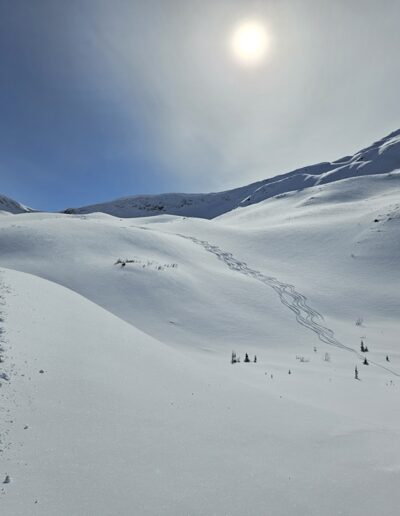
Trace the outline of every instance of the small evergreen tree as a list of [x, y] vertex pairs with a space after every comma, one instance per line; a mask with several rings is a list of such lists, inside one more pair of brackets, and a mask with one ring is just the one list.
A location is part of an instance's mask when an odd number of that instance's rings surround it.
[[363, 354], [365, 351], [363, 340], [361, 340], [361, 342], [360, 349]]
[[357, 379], [359, 379], [358, 376], [358, 370], [356, 365], [355, 367], [355, 379], [359, 380]]
[[246, 363], [250, 362], [250, 360], [248, 355], [246, 352], [244, 362]]
[[390, 362], [389, 356], [387, 354], [386, 356], [386, 361], [389, 362]]
[[365, 365], [369, 365], [369, 363], [366, 357], [365, 356], [363, 363]]
[[254, 363], [258, 362], [257, 361], [257, 357], [255, 354], [254, 359]]

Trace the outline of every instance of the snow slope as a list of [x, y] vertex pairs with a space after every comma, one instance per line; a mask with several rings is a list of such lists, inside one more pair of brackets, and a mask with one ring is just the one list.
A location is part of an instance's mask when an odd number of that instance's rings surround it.
[[3, 195], [0, 195], [0, 214], [5, 213], [10, 213], [14, 214], [30, 212], [34, 211], [29, 208]]
[[139, 217], [160, 215], [159, 213], [211, 219], [240, 206], [246, 206], [257, 203], [277, 195], [299, 190], [321, 184], [331, 183], [338, 180], [366, 175], [385, 174], [400, 168], [400, 129], [388, 136], [351, 156], [347, 156], [333, 162], [326, 162], [306, 167], [243, 187], [223, 192], [206, 194], [169, 194], [130, 196], [112, 201], [79, 208], [69, 208], [64, 213], [77, 214], [86, 214], [96, 212], [101, 212], [120, 217]]
[[[1, 365], [1, 475], [10, 475], [12, 483], [3, 485], [1, 503], [6, 514], [187, 515], [338, 515], [374, 515], [384, 507], [384, 514], [396, 516], [400, 500], [396, 489], [400, 467], [400, 421], [397, 406], [400, 386], [399, 311], [400, 174], [396, 173], [346, 180], [271, 199], [212, 221], [164, 216], [147, 219], [119, 219], [105, 215], [71, 216], [56, 214], [33, 214], [4, 217], [0, 223], [1, 285], [4, 361]], [[243, 357], [245, 352], [258, 355], [258, 363], [230, 365], [229, 358], [232, 347]], [[363, 366], [358, 350], [360, 336], [368, 343], [370, 366]], [[361, 382], [353, 380], [354, 365], [358, 365]], [[130, 260], [124, 267], [115, 264], [117, 258]], [[355, 326], [356, 318], [363, 317], [363, 326]]]
[[[358, 516], [397, 516], [400, 499], [397, 487], [400, 473], [400, 352], [398, 336], [400, 329], [400, 171], [385, 173], [378, 173], [320, 182], [306, 189], [290, 191], [226, 213], [212, 220], [165, 215], [142, 218], [121, 218], [99, 213], [84, 215], [32, 213], [0, 217], [0, 395], [0, 480], [9, 475], [12, 482], [1, 485], [0, 502], [4, 514], [21, 515], [191, 515]], [[378, 143], [375, 151], [382, 156], [397, 145]], [[229, 363], [232, 349], [243, 358], [240, 364]], [[244, 354], [257, 355], [257, 363], [243, 364]], [[369, 346], [369, 353], [360, 353], [360, 338]], [[359, 372], [359, 382], [354, 379], [355, 365]]]
[[[292, 375], [265, 360], [256, 364], [231, 366], [228, 361], [217, 358], [205, 362], [179, 352], [154, 340], [68, 289], [30, 275], [8, 270], [1, 270], [2, 293], [7, 296], [3, 312], [6, 317], [5, 367], [11, 380], [2, 382], [0, 394], [3, 409], [1, 423], [2, 457], [1, 468], [3, 475], [10, 475], [11, 482], [2, 486], [0, 501], [4, 514], [23, 515], [159, 515], [258, 515], [262, 514], [319, 516], [376, 514], [383, 506], [385, 514], [395, 516], [398, 506], [397, 488], [400, 463], [398, 412], [392, 410], [398, 400], [398, 388], [372, 369], [363, 375], [363, 382], [356, 382], [348, 375], [319, 360], [310, 367], [295, 366]], [[275, 377], [265, 375], [266, 367]]]
[[261, 181], [253, 184], [232, 190], [217, 193], [197, 194], [191, 194], [171, 193], [155, 195], [147, 195], [129, 196], [112, 201], [79, 208], [69, 208], [63, 213], [74, 214], [87, 214], [97, 212], [107, 213], [114, 216], [127, 218], [153, 216], [161, 214], [168, 214], [211, 219], [237, 207], [239, 202], [250, 195], [265, 183], [265, 181]]

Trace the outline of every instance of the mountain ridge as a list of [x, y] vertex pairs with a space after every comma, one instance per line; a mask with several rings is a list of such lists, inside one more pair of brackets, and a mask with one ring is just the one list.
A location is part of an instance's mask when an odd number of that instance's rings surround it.
[[3, 212], [14, 214], [27, 213], [33, 212], [34, 210], [4, 195], [0, 195], [0, 213]]
[[[303, 167], [240, 187], [219, 192], [203, 193], [172, 193], [124, 196], [113, 200], [74, 208], [74, 207], [60, 211], [66, 214], [79, 215], [99, 212], [122, 218], [134, 218], [164, 214], [209, 219], [213, 219], [235, 209], [253, 205], [275, 196], [316, 186], [354, 177], [388, 173], [400, 169], [400, 128], [352, 155], [340, 158], [334, 161], [321, 162], [316, 164]], [[0, 196], [0, 211], [16, 214], [36, 211], [6, 196]]]
[[304, 167], [241, 187], [224, 191], [205, 194], [187, 194], [173, 193], [153, 195], [138, 195], [124, 197], [108, 202], [85, 206], [78, 208], [69, 208], [63, 213], [74, 214], [87, 214], [97, 212], [101, 212], [123, 218], [150, 216], [165, 214], [211, 219], [238, 208], [256, 204], [274, 196], [310, 187], [359, 176], [388, 173], [400, 168], [400, 129], [350, 156], [346, 156], [331, 162], [324, 162]]

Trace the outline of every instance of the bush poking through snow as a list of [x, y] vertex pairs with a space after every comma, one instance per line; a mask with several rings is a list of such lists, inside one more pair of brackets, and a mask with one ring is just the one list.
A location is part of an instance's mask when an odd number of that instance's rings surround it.
[[298, 360], [302, 363], [306, 363], [310, 361], [309, 359], [304, 357], [305, 356], [296, 355], [296, 360]]
[[127, 264], [132, 264], [140, 266], [143, 268], [151, 268], [155, 270], [162, 271], [166, 269], [174, 269], [178, 267], [178, 263], [168, 263], [160, 264], [157, 262], [149, 260], [146, 262], [141, 261], [141, 260], [136, 258], [132, 259], [124, 259], [118, 258], [114, 264], [115, 265], [121, 265], [121, 268], [125, 268]]

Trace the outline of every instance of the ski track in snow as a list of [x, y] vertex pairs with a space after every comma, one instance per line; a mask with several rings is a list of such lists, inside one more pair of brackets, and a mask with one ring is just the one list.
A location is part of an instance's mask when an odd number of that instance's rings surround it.
[[[212, 253], [220, 260], [226, 264], [230, 269], [252, 278], [272, 288], [278, 295], [282, 304], [291, 310], [295, 314], [297, 322], [301, 325], [316, 333], [321, 341], [327, 344], [353, 353], [360, 359], [365, 358], [357, 350], [349, 346], [344, 345], [336, 339], [332, 330], [316, 321], [317, 318], [324, 322], [323, 316], [318, 312], [307, 305], [307, 298], [298, 292], [293, 285], [279, 281], [277, 278], [265, 275], [259, 271], [250, 268], [245, 262], [237, 260], [230, 252], [223, 251], [217, 246], [211, 244], [207, 241], [181, 234], [176, 235], [191, 241], [196, 244], [201, 246], [208, 252]], [[369, 359], [369, 363], [381, 368], [394, 375], [400, 377], [400, 374], [393, 370]]]

